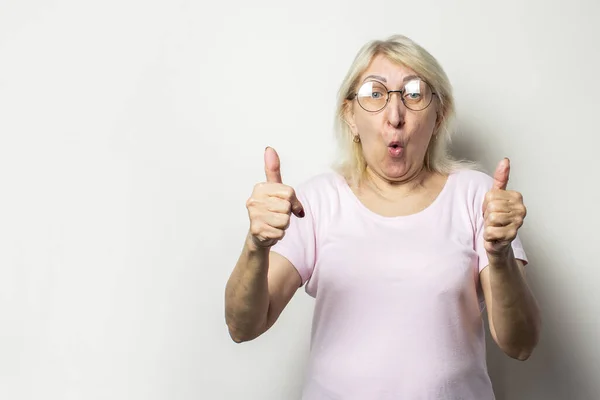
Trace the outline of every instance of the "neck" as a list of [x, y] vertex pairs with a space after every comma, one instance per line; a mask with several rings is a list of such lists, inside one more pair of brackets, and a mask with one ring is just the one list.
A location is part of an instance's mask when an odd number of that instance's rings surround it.
[[418, 170], [406, 175], [399, 179], [394, 180], [381, 175], [367, 166], [365, 177], [361, 186], [364, 189], [368, 189], [374, 191], [382, 197], [390, 200], [402, 198], [410, 195], [423, 189], [426, 183], [432, 174], [423, 164]]

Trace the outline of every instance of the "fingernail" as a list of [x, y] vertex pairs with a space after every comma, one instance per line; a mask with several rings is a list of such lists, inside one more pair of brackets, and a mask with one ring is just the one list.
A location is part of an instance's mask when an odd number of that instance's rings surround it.
[[302, 219], [305, 215], [305, 214], [304, 210], [300, 210], [299, 215]]

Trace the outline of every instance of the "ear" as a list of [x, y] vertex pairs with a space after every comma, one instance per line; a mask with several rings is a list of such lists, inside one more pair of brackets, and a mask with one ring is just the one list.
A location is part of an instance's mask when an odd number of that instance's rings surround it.
[[435, 123], [434, 132], [437, 132], [441, 125], [442, 125], [443, 119], [443, 111], [440, 102], [436, 95], [436, 100], [435, 104], [436, 108], [435, 114], [436, 112], [436, 119]]
[[441, 113], [436, 112], [436, 119], [434, 128], [434, 132], [437, 132], [439, 129], [442, 123], [442, 117]]
[[357, 135], [358, 133], [355, 122], [353, 109], [352, 108], [352, 101], [348, 100], [345, 100], [344, 105], [344, 111], [343, 116], [344, 120], [351, 130], [354, 135]]

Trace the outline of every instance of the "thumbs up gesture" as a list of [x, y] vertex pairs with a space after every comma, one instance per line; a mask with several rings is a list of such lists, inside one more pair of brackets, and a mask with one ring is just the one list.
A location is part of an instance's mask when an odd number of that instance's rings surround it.
[[250, 235], [255, 246], [268, 249], [284, 237], [285, 231], [289, 226], [292, 213], [299, 218], [303, 218], [305, 213], [302, 205], [298, 199], [293, 188], [282, 183], [279, 156], [274, 149], [267, 147], [265, 151], [264, 157], [266, 181], [256, 184], [250, 197], [246, 203], [250, 221]]
[[494, 183], [492, 189], [488, 191], [485, 197], [482, 209], [484, 218], [484, 231], [483, 236], [485, 249], [489, 257], [503, 257], [508, 256], [512, 241], [516, 238], [518, 230], [522, 225], [527, 212], [523, 202], [523, 198], [520, 192], [506, 190], [510, 172], [510, 161], [506, 158], [498, 164], [494, 174]]

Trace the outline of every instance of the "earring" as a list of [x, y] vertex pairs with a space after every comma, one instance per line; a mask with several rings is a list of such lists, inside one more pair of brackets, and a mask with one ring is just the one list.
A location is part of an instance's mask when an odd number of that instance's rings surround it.
[[354, 144], [355, 143], [359, 143], [360, 141], [360, 137], [359, 135], [355, 135], [353, 139]]

